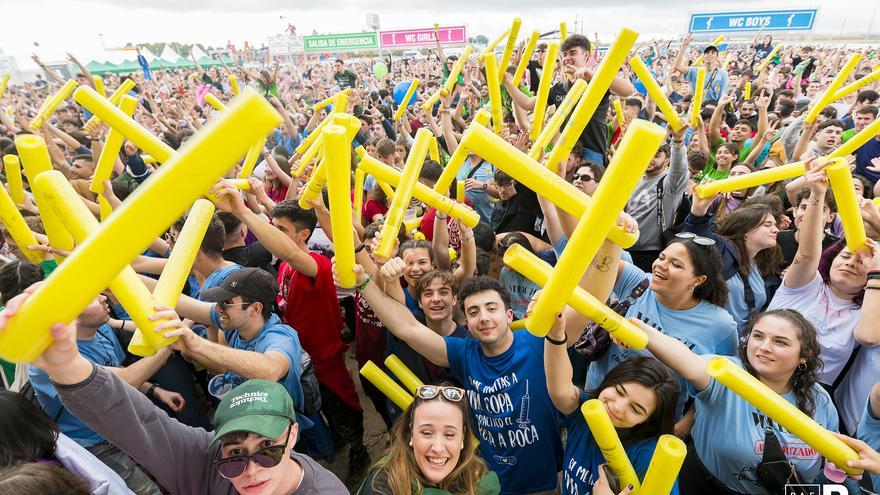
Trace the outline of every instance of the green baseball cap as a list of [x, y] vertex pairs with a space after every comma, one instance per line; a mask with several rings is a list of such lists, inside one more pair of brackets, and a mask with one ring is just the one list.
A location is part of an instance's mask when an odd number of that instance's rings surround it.
[[232, 390], [222, 399], [214, 415], [215, 430], [211, 445], [212, 447], [221, 437], [234, 432], [249, 432], [271, 439], [275, 439], [282, 435], [291, 423], [297, 420], [292, 398], [287, 391], [280, 383], [261, 379], [250, 379]]

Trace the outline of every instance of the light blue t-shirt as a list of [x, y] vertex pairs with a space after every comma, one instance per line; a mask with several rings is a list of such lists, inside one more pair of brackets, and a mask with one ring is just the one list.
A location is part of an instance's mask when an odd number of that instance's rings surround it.
[[[727, 94], [729, 81], [727, 72], [720, 68], [711, 71], [707, 70], [705, 77], [705, 90], [703, 98], [703, 102], [715, 100], [716, 102], [722, 96]], [[684, 78], [695, 88], [697, 77], [698, 67], [691, 67]]]
[[511, 298], [511, 307], [517, 320], [524, 317], [532, 297], [541, 287], [516, 271], [504, 265], [500, 272], [499, 279], [510, 294]]
[[767, 301], [765, 284], [764, 286], [764, 280], [756, 263], [752, 263], [750, 267], [749, 278], [749, 284], [753, 293], [755, 302], [752, 310], [750, 310], [746, 302], [745, 295], [745, 289], [741, 275], [737, 273], [726, 281], [729, 291], [728, 304], [724, 307], [733, 317], [736, 323], [738, 331], [742, 331], [750, 316], [752, 311], [760, 311]]
[[[820, 474], [822, 457], [818, 452], [715, 379], [711, 379], [709, 386], [701, 392], [689, 385], [689, 391], [695, 398], [695, 422], [692, 432], [696, 453], [707, 469], [715, 478], [731, 490], [742, 493], [765, 493], [758, 483], [755, 469], [762, 459], [766, 426], [774, 431], [787, 458], [795, 467], [805, 482], [812, 482]], [[829, 395], [820, 385], [816, 384], [813, 389], [816, 406], [812, 418], [821, 426], [831, 431], [838, 432], [838, 416]], [[796, 405], [796, 398], [793, 391], [781, 396], [791, 404]], [[742, 367], [739, 358], [728, 357], [733, 362]], [[715, 356], [700, 356], [707, 361]]]
[[[654, 292], [649, 289], [631, 305], [625, 316], [629, 318], [637, 318], [660, 331], [677, 339], [683, 343], [696, 354], [708, 354], [735, 355], [737, 342], [736, 324], [730, 314], [723, 308], [702, 300], [695, 307], [685, 310], [673, 310], [665, 307], [658, 301]], [[624, 350], [612, 342], [608, 351], [596, 361], [591, 363], [588, 374], [587, 389], [597, 389], [609, 371], [627, 359], [651, 355], [646, 351], [639, 351], [631, 349]], [[624, 263], [624, 269], [612, 291], [622, 297], [628, 296], [637, 285], [650, 276], [632, 264]], [[682, 394], [678, 410], [680, 415], [684, 402], [684, 392], [686, 383], [680, 378]]]
[[[466, 191], [466, 197], [472, 202], [473, 208], [480, 216], [480, 221], [491, 226], [491, 214], [493, 209], [493, 205], [490, 200], [491, 196], [484, 190], [475, 189]], [[491, 183], [494, 179], [495, 167], [488, 162], [484, 161], [479, 165], [479, 169], [470, 177], [476, 180], [487, 183]], [[456, 181], [465, 181], [471, 172], [473, 165], [468, 157], [456, 174]]]
[[481, 456], [499, 477], [503, 495], [526, 494], [556, 489], [557, 474], [561, 467], [562, 447], [559, 431], [560, 415], [553, 405], [547, 392], [543, 361], [544, 340], [532, 335], [526, 330], [513, 331], [514, 340], [510, 348], [498, 356], [488, 357], [483, 353], [479, 340], [445, 337], [448, 358], [453, 375], [464, 385], [471, 410], [473, 424], [480, 442], [479, 449]]
[[[569, 495], [588, 495], [592, 493], [593, 486], [598, 479], [598, 466], [607, 462], [599, 447], [596, 443], [579, 407], [574, 412], [564, 418], [563, 423], [567, 431], [566, 446], [563, 461], [563, 479], [562, 493]], [[625, 445], [624, 450], [639, 478], [643, 480], [648, 468], [656, 446], [657, 439], [653, 438], [639, 442]], [[581, 391], [580, 405], [584, 403], [588, 398], [585, 392]], [[669, 495], [678, 495], [677, 480]]]
[[[104, 441], [103, 437], [99, 435], [64, 408], [50, 379], [44, 371], [31, 365], [28, 369], [29, 378], [41, 407], [44, 412], [58, 424], [60, 431], [83, 447], [87, 448]], [[118, 340], [109, 325], [105, 324], [98, 329], [94, 339], [77, 339], [77, 346], [81, 355], [94, 364], [102, 366], [119, 367], [125, 358], [124, 352]]]
[[[880, 419], [874, 413], [871, 408], [870, 400], [868, 400], [858, 427], [857, 438], [865, 442], [875, 450], [880, 450]], [[870, 478], [875, 492], [880, 490], [880, 474], [870, 474]]]

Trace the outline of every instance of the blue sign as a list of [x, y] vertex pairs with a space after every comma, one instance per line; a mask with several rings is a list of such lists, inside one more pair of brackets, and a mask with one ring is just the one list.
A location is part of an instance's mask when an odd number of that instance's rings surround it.
[[692, 33], [720, 33], [735, 32], [758, 31], [762, 29], [766, 31], [808, 31], [813, 29], [816, 16], [818, 9], [805, 9], [801, 10], [785, 10], [737, 12], [703, 13], [691, 15], [688, 31]]

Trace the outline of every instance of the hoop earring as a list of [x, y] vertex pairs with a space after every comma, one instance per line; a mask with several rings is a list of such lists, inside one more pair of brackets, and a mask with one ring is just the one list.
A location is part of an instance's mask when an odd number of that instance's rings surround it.
[[798, 369], [801, 371], [806, 371], [808, 367], [807, 366], [806, 361], [802, 362], [798, 365]]

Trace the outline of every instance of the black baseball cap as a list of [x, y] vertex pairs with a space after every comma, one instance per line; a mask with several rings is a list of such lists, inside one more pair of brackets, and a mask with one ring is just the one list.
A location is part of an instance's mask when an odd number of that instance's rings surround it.
[[718, 48], [714, 45], [710, 45], [706, 47], [703, 52], [705, 54], [709, 52], [713, 52], [717, 53], [719, 52]]
[[240, 296], [271, 306], [274, 302], [278, 292], [278, 284], [274, 277], [266, 271], [259, 268], [246, 267], [236, 270], [229, 274], [220, 286], [207, 289], [200, 292], [200, 299], [209, 302], [224, 302], [236, 296]]

